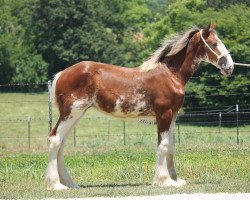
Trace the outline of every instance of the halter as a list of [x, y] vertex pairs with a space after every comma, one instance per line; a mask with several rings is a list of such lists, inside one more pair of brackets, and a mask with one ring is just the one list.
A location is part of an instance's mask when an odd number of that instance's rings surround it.
[[[217, 57], [217, 63], [219, 66], [218, 62], [219, 64], [220, 59], [228, 55], [229, 54], [231, 53], [228, 51], [219, 55], [209, 46], [203, 37], [202, 34], [203, 29], [201, 29], [200, 32], [201, 38], [204, 43], [209, 50]], [[221, 68], [226, 70], [230, 68], [226, 67], [223, 63], [221, 67]], [[218, 41], [222, 43], [220, 39], [218, 37]]]

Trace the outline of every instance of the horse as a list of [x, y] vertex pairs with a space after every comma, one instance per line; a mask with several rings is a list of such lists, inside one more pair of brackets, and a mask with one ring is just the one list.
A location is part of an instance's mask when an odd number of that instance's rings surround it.
[[83, 61], [65, 69], [55, 75], [52, 85], [52, 98], [59, 110], [59, 118], [56, 124], [48, 136], [48, 165], [45, 178], [47, 190], [58, 190], [72, 188], [78, 188], [78, 185], [73, 182], [66, 167], [63, 154], [65, 144], [70, 132], [84, 114], [88, 108], [93, 107], [100, 111], [116, 117], [125, 118], [152, 117], [156, 119], [158, 137], [156, 157], [156, 166], [153, 181], [153, 185], [163, 187], [172, 186], [177, 187], [185, 185], [186, 181], [178, 177], [174, 165], [175, 144], [174, 135], [174, 130], [177, 114], [183, 103], [185, 95], [185, 86], [203, 60], [210, 63], [220, 70], [223, 75], [228, 76], [232, 74], [234, 68], [234, 64], [229, 52], [217, 35], [215, 29], [215, 25], [209, 24], [206, 28], [202, 29], [194, 27], [182, 33], [178, 34], [164, 43], [152, 56], [139, 66], [134, 68], [129, 68], [89, 61]]

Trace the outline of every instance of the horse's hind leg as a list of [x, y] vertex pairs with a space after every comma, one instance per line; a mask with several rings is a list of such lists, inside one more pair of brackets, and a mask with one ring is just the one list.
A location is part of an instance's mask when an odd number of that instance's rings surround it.
[[[70, 176], [70, 175], [65, 164], [63, 152], [64, 152], [64, 148], [68, 137], [69, 136], [69, 132], [64, 138], [61, 145], [59, 150], [58, 153], [57, 157], [58, 161], [58, 170], [60, 181], [63, 184], [70, 188], [78, 188], [78, 185], [73, 182], [71, 177]], [[75, 125], [79, 120], [78, 119], [72, 127], [70, 131], [72, 131], [72, 130]]]
[[56, 190], [65, 189], [69, 188], [62, 184], [61, 183], [59, 179], [58, 166], [57, 157], [59, 149], [61, 145], [63, 139], [66, 134], [66, 129], [64, 129], [64, 127], [67, 122], [65, 122], [60, 119], [59, 119], [56, 126], [54, 128], [50, 134], [48, 139], [49, 159], [48, 157], [49, 160], [45, 178], [47, 190]]
[[58, 170], [60, 182], [64, 185], [70, 188], [78, 188], [78, 186], [73, 182], [71, 177], [70, 176], [65, 164], [63, 152], [64, 148], [67, 139], [66, 136], [62, 143], [59, 150], [57, 157], [58, 163]]
[[[46, 184], [48, 190], [55, 190], [66, 189], [69, 187], [73, 187], [75, 186], [70, 177], [67, 170], [64, 162], [63, 153], [63, 147], [66, 141], [68, 135], [74, 126], [83, 114], [86, 109], [87, 104], [88, 103], [82, 100], [74, 101], [70, 107], [71, 109], [68, 115], [60, 118], [57, 124], [50, 134], [48, 139], [49, 145], [49, 162], [46, 174]], [[67, 184], [65, 185], [62, 184]]]

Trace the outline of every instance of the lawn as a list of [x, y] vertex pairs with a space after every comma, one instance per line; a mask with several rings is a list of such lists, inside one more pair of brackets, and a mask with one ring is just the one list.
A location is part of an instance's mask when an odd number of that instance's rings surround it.
[[[31, 149], [46, 149], [46, 140], [48, 133], [48, 98], [47, 93], [39, 94], [4, 93], [3, 93], [0, 97], [0, 148], [14, 150], [28, 148], [30, 143]], [[138, 120], [128, 120], [124, 121], [120, 119], [115, 119], [98, 112], [93, 109], [89, 109], [76, 127], [75, 134], [71, 134], [69, 141], [69, 145], [73, 146], [82, 147], [110, 146], [129, 145], [155, 145], [156, 141], [156, 127], [154, 123], [149, 124], [139, 123]], [[214, 144], [236, 144], [236, 127], [223, 127], [202, 125], [202, 124], [196, 126], [185, 123], [180, 123], [180, 127], [176, 126], [176, 141], [182, 144], [201, 144], [201, 145], [209, 143]], [[248, 145], [250, 144], [250, 124], [246, 124], [239, 127], [240, 139], [240, 143]], [[55, 124], [58, 116], [57, 109], [53, 106], [53, 124]], [[29, 117], [31, 120], [29, 125], [28, 121]]]
[[[176, 167], [180, 177], [186, 179], [189, 184], [180, 188], [160, 188], [151, 186], [155, 164], [156, 130], [155, 123], [148, 124], [140, 123], [136, 120], [123, 120], [110, 118], [92, 109], [88, 111], [69, 138], [65, 153], [65, 159], [73, 179], [80, 185], [80, 189], [63, 191], [51, 192], [45, 190], [44, 175], [47, 163], [47, 153], [46, 140], [48, 132], [48, 109], [47, 94], [31, 94], [5, 93], [0, 95], [0, 199], [21, 198], [58, 198], [96, 196], [113, 196], [148, 195], [178, 193], [213, 192], [250, 192], [250, 133], [250, 125], [240, 126], [240, 145], [236, 145], [236, 127], [225, 127], [183, 124], [176, 126]], [[57, 111], [53, 107], [53, 125], [57, 118]], [[28, 120], [29, 116], [31, 119], [29, 127]], [[30, 127], [30, 138], [27, 136]], [[28, 146], [30, 140], [30, 149]]]
[[66, 162], [73, 179], [80, 185], [80, 189], [75, 190], [59, 191], [51, 192], [45, 190], [44, 179], [44, 174], [47, 162], [47, 155], [43, 152], [14, 152], [2, 151], [0, 162], [0, 199], [31, 198], [29, 199], [51, 197], [57, 198], [97, 196], [117, 196], [140, 195], [171, 194], [171, 193], [224, 192], [249, 192], [250, 171], [250, 148], [245, 146], [238, 147], [226, 145], [228, 146], [191, 146], [177, 146], [176, 163], [176, 167], [180, 177], [185, 178], [189, 184], [180, 188], [160, 188], [151, 186], [151, 182], [155, 164], [155, 151], [153, 147], [132, 146], [108, 148], [74, 148], [68, 147], [66, 151]]

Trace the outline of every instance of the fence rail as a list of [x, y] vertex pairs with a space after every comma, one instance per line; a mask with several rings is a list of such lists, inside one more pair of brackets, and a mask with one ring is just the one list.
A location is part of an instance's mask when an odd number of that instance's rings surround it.
[[[35, 148], [38, 146], [46, 147], [47, 133], [52, 129], [52, 125], [57, 119], [57, 115], [52, 107], [50, 98], [51, 82], [38, 84], [35, 86], [43, 86], [39, 92], [35, 93], [20, 93], [16, 96], [0, 95], [0, 107], [3, 112], [7, 112], [6, 116], [2, 114], [0, 120], [0, 148], [6, 148], [20, 146], [31, 148]], [[227, 105], [219, 107], [204, 107], [184, 108], [182, 112], [178, 114], [175, 130], [177, 144], [194, 143], [194, 144], [205, 143], [245, 144], [250, 145], [250, 105], [239, 105]], [[103, 145], [107, 146], [118, 145], [151, 145], [156, 143], [157, 138], [155, 121], [150, 121], [141, 119], [135, 120], [123, 120], [110, 118], [91, 110], [80, 122], [74, 130], [69, 139], [70, 145], [75, 147]], [[18, 86], [24, 87], [26, 86], [31, 87], [36, 84], [17, 84], [13, 85], [0, 85], [0, 88], [9, 86], [13, 87]], [[9, 111], [14, 114], [8, 115]], [[43, 89], [46, 85], [46, 90]]]
[[[154, 144], [156, 140], [156, 126], [154, 122], [147, 123], [136, 120], [127, 120], [127, 121], [116, 119], [101, 117], [88, 117], [82, 119], [81, 123], [75, 128], [71, 137], [73, 147], [82, 146], [89, 146], [85, 143], [90, 143], [93, 147], [95, 144], [95, 140], [98, 141], [96, 145], [105, 145], [107, 142], [115, 145], [118, 140], [124, 145], [140, 143], [143, 144], [143, 139], [145, 144]], [[185, 143], [189, 143], [195, 137], [196, 137], [195, 141], [199, 143], [202, 142], [214, 143], [218, 142], [214, 138], [222, 137], [222, 143], [249, 144], [250, 138], [249, 136], [250, 132], [250, 119], [245, 119], [235, 118], [234, 120], [225, 118], [218, 113], [217, 119], [212, 121], [200, 121], [199, 115], [195, 114], [182, 114], [184, 113], [178, 115], [175, 131], [176, 135], [176, 144]], [[6, 134], [1, 134], [0, 139], [0, 143], [11, 143], [16, 142], [30, 148], [40, 142], [42, 142], [46, 146], [47, 132], [44, 127], [41, 135], [35, 134], [34, 127], [41, 126], [40, 122], [45, 126], [51, 128], [48, 118], [42, 117], [34, 118], [30, 116], [22, 119], [7, 121], [9, 120], [0, 120], [0, 125], [4, 123], [13, 126], [18, 126], [23, 127], [21, 134], [17, 134], [6, 131]], [[229, 115], [241, 116], [242, 112], [233, 112]], [[212, 115], [210, 114], [206, 115], [202, 115], [208, 118]], [[213, 138], [212, 139], [206, 136], [210, 134]], [[201, 141], [197, 141], [200, 136]], [[52, 121], [56, 121], [55, 117]]]

